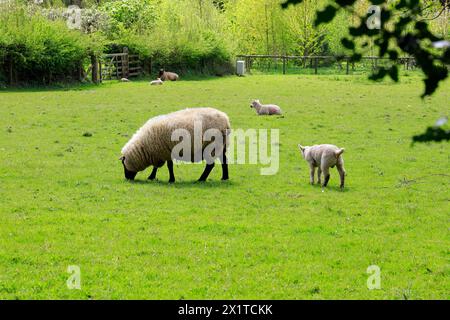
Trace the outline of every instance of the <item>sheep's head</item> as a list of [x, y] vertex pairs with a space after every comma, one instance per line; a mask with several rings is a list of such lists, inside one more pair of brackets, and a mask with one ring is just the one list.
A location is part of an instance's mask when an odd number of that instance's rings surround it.
[[260, 101], [258, 100], [253, 100], [251, 104], [250, 103], [250, 108], [254, 108], [259, 105], [260, 105]]
[[298, 147], [301, 153], [303, 158], [306, 159], [306, 154], [307, 148], [308, 148], [310, 147], [300, 145], [299, 143], [298, 146]]
[[122, 157], [118, 160], [121, 160], [122, 164], [123, 164], [125, 177], [128, 180], [134, 180], [134, 179], [137, 174], [137, 172], [130, 171], [126, 168], [125, 161], [125, 157]]
[[164, 73], [166, 71], [164, 69], [160, 69], [159, 74], [159, 78], [157, 79], [160, 79]]

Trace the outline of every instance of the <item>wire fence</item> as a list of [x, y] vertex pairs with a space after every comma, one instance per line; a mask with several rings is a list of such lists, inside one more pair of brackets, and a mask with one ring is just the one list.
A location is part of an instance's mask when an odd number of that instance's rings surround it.
[[412, 70], [416, 69], [416, 63], [414, 58], [410, 57], [405, 57], [399, 58], [395, 61], [391, 61], [390, 59], [373, 56], [368, 56], [362, 57], [361, 61], [357, 62], [352, 62], [350, 57], [336, 56], [294, 56], [272, 55], [238, 55], [236, 60], [244, 60], [246, 67], [248, 73], [256, 72], [271, 73], [294, 74], [357, 74], [371, 72], [381, 67], [389, 67], [395, 64], [402, 66], [406, 70]]

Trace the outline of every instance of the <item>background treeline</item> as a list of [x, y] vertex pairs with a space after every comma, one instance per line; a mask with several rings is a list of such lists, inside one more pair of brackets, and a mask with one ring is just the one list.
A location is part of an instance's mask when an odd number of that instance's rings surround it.
[[[341, 55], [347, 53], [339, 41], [347, 32], [348, 26], [355, 22], [355, 14], [364, 15], [369, 5], [368, 0], [359, 0], [352, 15], [344, 12], [328, 25], [315, 28], [313, 24], [316, 12], [327, 4], [327, 0], [306, 0], [300, 5], [282, 10], [279, 4], [282, 0], [32, 0], [0, 0], [0, 82], [7, 83], [33, 82], [46, 83], [62, 80], [82, 78], [92, 55], [122, 51], [126, 45], [132, 53], [139, 54], [143, 62], [151, 61], [155, 68], [164, 67], [183, 73], [187, 72], [223, 75], [233, 71], [233, 59], [236, 54]], [[431, 21], [433, 32], [449, 39], [448, 17], [447, 13]], [[421, 0], [430, 4], [428, 9], [430, 17], [439, 10], [439, 1]], [[69, 5], [76, 5], [84, 9], [78, 20], [75, 13], [66, 11]], [[367, 54], [376, 55], [370, 43], [365, 49]], [[400, 0], [390, 0], [393, 5]], [[68, 25], [77, 28], [71, 30]]]

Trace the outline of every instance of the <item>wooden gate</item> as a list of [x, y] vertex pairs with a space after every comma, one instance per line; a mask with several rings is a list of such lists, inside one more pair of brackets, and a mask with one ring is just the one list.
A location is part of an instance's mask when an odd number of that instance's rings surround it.
[[122, 53], [107, 54], [102, 56], [99, 63], [100, 67], [100, 72], [101, 80], [107, 80], [127, 78], [140, 76], [142, 72], [142, 68], [140, 60], [138, 55], [130, 55], [128, 52], [128, 48], [124, 48]]

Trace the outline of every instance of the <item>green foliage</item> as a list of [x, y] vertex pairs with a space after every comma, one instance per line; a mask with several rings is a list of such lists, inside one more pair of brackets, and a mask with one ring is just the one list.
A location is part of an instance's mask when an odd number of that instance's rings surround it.
[[90, 53], [97, 53], [102, 51], [101, 37], [97, 35], [85, 35], [79, 32], [68, 29], [65, 23], [61, 21], [51, 21], [38, 14], [27, 14], [24, 7], [19, 6], [0, 13], [0, 49], [2, 60], [0, 67], [5, 75], [11, 76], [8, 69], [13, 68], [13, 81], [33, 81], [46, 83], [73, 75], [78, 69], [84, 60], [88, 58]]
[[128, 0], [121, 0], [106, 4], [102, 9], [110, 16], [113, 22], [111, 29], [106, 32], [110, 43], [109, 47], [113, 51], [126, 45], [131, 52], [140, 54], [142, 59], [147, 59], [151, 58], [154, 65], [169, 68], [181, 72], [191, 71], [222, 75], [231, 71], [232, 51], [228, 35], [224, 34], [226, 22], [224, 17], [213, 3], [202, 0], [199, 6], [192, 5], [192, 1], [185, 0], [175, 1], [165, 0], [159, 1], [157, 7], [154, 1], [148, 1], [142, 14], [142, 1]]

